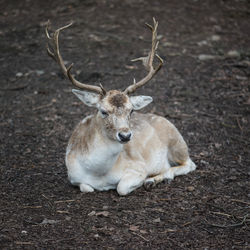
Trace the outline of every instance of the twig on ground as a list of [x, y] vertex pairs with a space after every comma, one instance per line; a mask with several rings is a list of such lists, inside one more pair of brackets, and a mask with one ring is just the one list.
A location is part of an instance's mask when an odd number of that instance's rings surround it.
[[0, 88], [0, 91], [15, 91], [24, 89], [30, 84], [24, 84], [26, 85], [16, 86], [18, 87], [6, 88]]
[[241, 203], [248, 205], [250, 205], [250, 203], [245, 201], [235, 199], [231, 199], [231, 201]]
[[237, 128], [233, 125], [229, 124], [222, 122], [221, 121], [221, 125], [225, 127], [232, 128]]
[[15, 241], [15, 244], [18, 245], [34, 245], [34, 243], [32, 242], [27, 242]]
[[228, 217], [233, 217], [233, 215], [228, 214], [219, 212], [215, 212], [211, 211], [211, 213], [218, 215], [220, 215]]
[[240, 127], [241, 132], [243, 132], [243, 129], [241, 125], [238, 117], [236, 117], [236, 119], [239, 129]]
[[36, 107], [35, 107], [31, 110], [35, 111], [45, 108], [47, 108], [53, 105], [55, 103], [53, 101], [47, 104]]
[[184, 227], [188, 225], [192, 224], [192, 221], [190, 221], [185, 223], [181, 226]]
[[132, 234], [139, 236], [139, 237], [148, 242], [149, 240], [144, 237], [141, 235], [135, 232], [132, 232]]
[[179, 200], [179, 198], [162, 198], [158, 200], [162, 201], [166, 201]]
[[238, 227], [244, 225], [246, 221], [247, 222], [250, 221], [250, 220], [247, 220], [248, 214], [246, 214], [243, 218], [241, 222], [233, 224], [225, 225], [216, 224], [212, 224], [205, 220], [207, 225], [215, 227], [224, 228]]
[[54, 207], [51, 201], [46, 195], [42, 194], [43, 197], [47, 200], [48, 204], [51, 209]]
[[42, 208], [42, 206], [24, 206], [21, 208], [29, 208], [33, 209]]
[[54, 201], [55, 204], [69, 202], [75, 202], [77, 200], [61, 200], [57, 201]]

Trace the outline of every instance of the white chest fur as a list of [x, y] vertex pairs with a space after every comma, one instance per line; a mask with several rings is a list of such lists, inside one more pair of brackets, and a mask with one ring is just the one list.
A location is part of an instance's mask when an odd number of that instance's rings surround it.
[[[121, 176], [113, 173], [111, 170], [115, 164], [118, 158], [120, 153], [123, 149], [123, 145], [116, 143], [104, 142], [96, 138], [95, 142], [87, 154], [77, 154], [75, 160], [74, 158], [74, 163], [67, 164], [68, 166], [68, 173], [71, 184], [78, 185], [84, 183], [98, 190], [106, 190], [115, 188]], [[66, 155], [66, 163], [68, 157]]]
[[122, 145], [117, 143], [109, 145], [108, 145], [104, 143], [99, 143], [99, 145], [97, 145], [91, 149], [90, 154], [86, 155], [79, 156], [79, 160], [81, 164], [82, 168], [83, 168], [92, 175], [95, 176], [99, 177], [107, 175], [116, 162], [120, 152], [122, 151]]

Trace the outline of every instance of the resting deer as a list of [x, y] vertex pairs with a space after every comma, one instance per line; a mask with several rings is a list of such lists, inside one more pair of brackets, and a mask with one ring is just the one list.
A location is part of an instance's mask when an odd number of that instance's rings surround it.
[[[96, 114], [85, 117], [76, 127], [69, 141], [66, 152], [66, 164], [68, 172], [68, 176], [71, 184], [79, 186], [80, 190], [85, 193], [97, 190], [104, 191], [102, 190], [116, 189], [119, 195], [126, 195], [144, 184], [146, 189], [150, 188], [154, 186], [165, 179], [172, 180], [175, 176], [187, 174], [191, 171], [195, 170], [196, 166], [189, 156], [187, 145], [175, 126], [166, 119], [160, 116], [152, 114], [141, 114], [133, 111], [138, 111], [152, 102], [152, 97], [148, 96], [131, 96], [137, 89], [147, 83], [162, 67], [163, 61], [156, 52], [158, 46], [157, 35], [158, 22], [154, 21], [153, 26], [146, 24], [152, 30], [152, 47], [147, 57], [142, 57], [134, 60], [141, 60], [149, 73], [143, 79], [127, 87], [124, 91], [114, 90], [106, 91], [102, 85], [98, 86], [90, 85], [82, 83], [75, 79], [71, 73], [72, 65], [67, 68], [64, 63], [59, 51], [59, 46], [58, 39], [60, 31], [69, 27], [73, 23], [58, 29], [50, 37], [47, 25], [46, 32], [50, 46], [47, 47], [48, 54], [58, 63], [64, 75], [77, 87], [83, 89], [83, 91], [73, 89], [72, 92], [85, 104], [90, 107], [94, 107], [98, 110]], [[155, 56], [159, 62], [155, 68], [153, 64]]]

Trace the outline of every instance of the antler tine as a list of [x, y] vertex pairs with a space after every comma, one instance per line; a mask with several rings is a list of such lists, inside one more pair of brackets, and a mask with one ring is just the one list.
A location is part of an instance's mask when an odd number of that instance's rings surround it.
[[[148, 72], [147, 76], [138, 82], [134, 81], [134, 83], [126, 88], [124, 92], [124, 93], [128, 95], [136, 91], [136, 89], [137, 89], [145, 84], [152, 79], [152, 78], [161, 68], [163, 64], [163, 60], [157, 53], [156, 55], [156, 51], [158, 47], [159, 41], [157, 41], [157, 34], [158, 22], [153, 17], [153, 26], [149, 24], [146, 23], [146, 26], [150, 28], [152, 32], [152, 45], [151, 50], [148, 55], [147, 57], [142, 57], [131, 60], [134, 61], [142, 61], [143, 64], [149, 72]], [[159, 61], [159, 64], [158, 64], [155, 69], [153, 65], [154, 57], [155, 55]]]
[[[60, 53], [59, 46], [59, 37], [60, 31], [61, 31], [69, 27], [73, 24], [73, 22], [69, 23], [69, 24], [58, 29], [50, 36], [49, 32], [49, 28], [50, 22], [48, 21], [45, 31], [48, 39], [47, 50], [48, 55], [54, 59], [59, 65], [64, 75], [77, 87], [88, 91], [95, 92], [103, 96], [107, 93], [106, 92], [105, 90], [102, 86], [100, 87], [82, 83], [77, 80], [72, 76], [71, 71], [73, 64], [71, 64], [67, 69], [64, 63], [63, 59]], [[50, 44], [52, 48], [49, 47]]]
[[49, 31], [50, 22], [48, 21], [45, 31], [48, 39], [49, 40], [52, 47], [52, 51], [51, 48], [50, 50], [49, 43], [47, 43], [47, 52], [49, 56], [57, 62], [62, 70], [64, 75], [67, 77], [68, 77], [67, 73], [67, 69], [60, 54], [59, 47], [59, 35], [60, 31], [67, 28], [73, 24], [71, 21], [71, 23], [56, 30], [52, 35], [52, 38], [50, 35], [48, 29]]

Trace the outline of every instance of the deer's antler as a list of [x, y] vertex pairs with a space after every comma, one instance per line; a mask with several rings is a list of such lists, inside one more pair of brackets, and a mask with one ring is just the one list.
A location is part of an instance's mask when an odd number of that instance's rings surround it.
[[48, 55], [54, 59], [59, 65], [63, 73], [76, 87], [89, 91], [97, 93], [103, 96], [104, 94], [105, 96], [106, 92], [102, 85], [100, 83], [100, 87], [82, 83], [75, 79], [71, 74], [71, 70], [73, 66], [73, 64], [72, 64], [67, 68], [66, 68], [59, 50], [59, 44], [58, 40], [60, 31], [65, 29], [71, 26], [74, 23], [71, 23], [58, 29], [50, 36], [49, 31], [50, 22], [48, 21], [45, 31], [48, 39], [47, 49]]
[[[145, 77], [141, 80], [137, 82], [134, 79], [134, 83], [126, 88], [124, 91], [124, 93], [128, 95], [136, 91], [136, 89], [137, 89], [145, 84], [149, 81], [150, 81], [153, 76], [160, 70], [163, 64], [163, 60], [160, 56], [156, 54], [157, 46], [158, 48], [159, 41], [157, 41], [157, 34], [158, 22], [153, 17], [153, 22], [154, 22], [153, 26], [150, 25], [146, 23], [147, 27], [151, 29], [152, 33], [152, 47], [147, 57], [142, 57], [132, 60], [133, 61], [142, 61], [143, 64], [149, 72], [148, 73], [146, 77]], [[155, 69], [153, 65], [154, 57], [155, 55], [158, 59], [159, 61], [159, 64], [158, 64]]]

